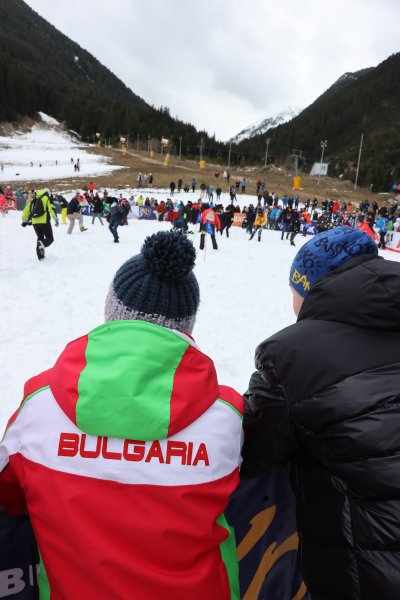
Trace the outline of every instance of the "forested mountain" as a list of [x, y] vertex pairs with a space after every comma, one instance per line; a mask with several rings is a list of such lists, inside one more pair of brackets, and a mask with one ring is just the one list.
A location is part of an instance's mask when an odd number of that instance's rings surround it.
[[209, 137], [206, 132], [198, 132], [194, 126], [172, 118], [166, 108], [155, 109], [136, 95], [94, 57], [60, 32], [36, 13], [22, 0], [0, 0], [0, 121], [12, 121], [21, 116], [34, 116], [39, 110], [67, 123], [68, 127], [80, 133], [83, 139], [91, 138], [96, 131], [115, 139], [122, 135], [140, 136], [144, 141], [150, 135], [154, 138], [172, 138], [179, 144], [179, 137], [183, 136], [184, 150], [195, 154], [202, 136], [207, 150], [213, 148], [217, 151], [215, 140]]
[[[387, 190], [391, 183], [397, 182], [400, 177], [400, 53], [391, 56], [376, 67], [363, 70], [353, 74], [348, 73], [343, 76], [311, 105], [290, 122], [268, 131], [270, 156], [273, 161], [288, 159], [295, 148], [303, 151], [307, 161], [303, 168], [308, 170], [312, 163], [320, 160], [322, 139], [327, 141], [324, 159], [329, 160], [329, 175], [343, 175], [354, 180], [361, 136], [364, 133], [364, 139], [359, 180], [359, 184], [373, 184], [374, 191]], [[233, 150], [243, 153], [245, 158], [265, 153], [265, 134], [242, 142]]]

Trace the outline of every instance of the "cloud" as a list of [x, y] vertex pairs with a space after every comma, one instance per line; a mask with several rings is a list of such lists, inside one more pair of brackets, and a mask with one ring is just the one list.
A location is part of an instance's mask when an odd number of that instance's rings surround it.
[[336, 0], [334, 5], [314, 0], [282, 0], [272, 3], [261, 0], [207, 0], [189, 2], [185, 0], [115, 0], [108, 2], [94, 0], [59, 2], [55, 0], [26, 0], [29, 5], [52, 24], [95, 56], [137, 94], [150, 104], [169, 107], [171, 114], [215, 134], [220, 139], [227, 139], [249, 124], [264, 116], [271, 116], [291, 105], [306, 106], [312, 102], [345, 72], [376, 65], [398, 49], [394, 28], [400, 17], [400, 4], [395, 0], [352, 0]]

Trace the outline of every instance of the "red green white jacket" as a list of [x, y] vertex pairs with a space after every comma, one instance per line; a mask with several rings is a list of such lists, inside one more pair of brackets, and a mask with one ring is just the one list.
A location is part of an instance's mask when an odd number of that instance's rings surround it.
[[10, 420], [0, 447], [0, 503], [12, 514], [29, 511], [41, 555], [39, 578], [41, 600], [126, 600], [218, 600], [239, 599], [238, 569], [234, 536], [223, 515], [229, 496], [238, 487], [242, 429], [242, 397], [229, 387], [219, 386], [213, 361], [199, 350], [190, 337], [145, 321], [113, 321], [68, 344], [52, 368], [26, 382], [22, 405]]

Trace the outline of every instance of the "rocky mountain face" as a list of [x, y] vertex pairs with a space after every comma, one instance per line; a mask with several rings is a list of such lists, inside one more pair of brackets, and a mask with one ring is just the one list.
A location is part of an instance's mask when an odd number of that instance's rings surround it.
[[232, 143], [239, 143], [245, 139], [264, 134], [269, 130], [285, 123], [293, 119], [301, 112], [301, 108], [293, 108], [289, 107], [288, 109], [282, 111], [276, 115], [263, 118], [240, 131], [240, 132], [228, 141]]

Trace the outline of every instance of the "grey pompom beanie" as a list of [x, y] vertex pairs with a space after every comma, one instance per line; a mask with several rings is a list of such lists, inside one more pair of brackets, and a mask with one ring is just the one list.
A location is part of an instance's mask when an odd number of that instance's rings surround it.
[[105, 311], [105, 321], [138, 319], [152, 322], [188, 334], [192, 333], [200, 298], [198, 282], [192, 271], [195, 263], [196, 252], [192, 243], [181, 232], [159, 232], [145, 239], [139, 255], [132, 257], [121, 266], [114, 277], [106, 300]]

